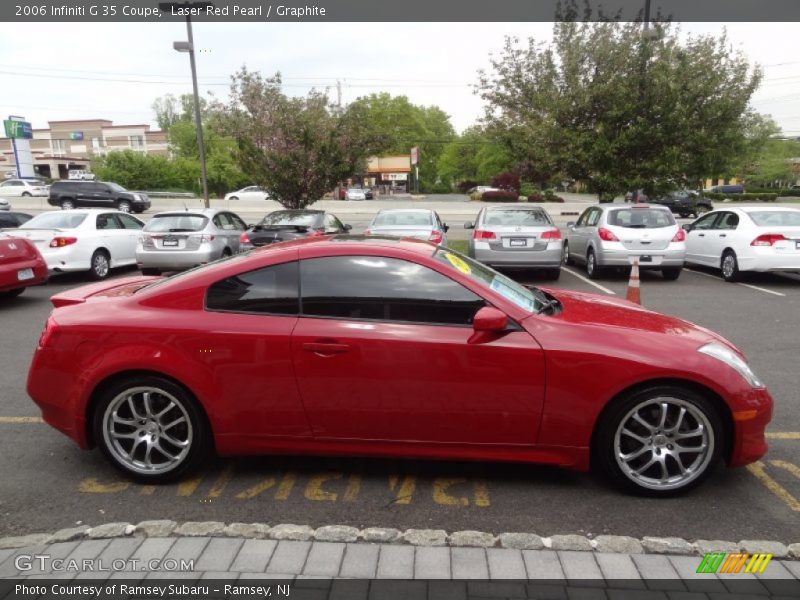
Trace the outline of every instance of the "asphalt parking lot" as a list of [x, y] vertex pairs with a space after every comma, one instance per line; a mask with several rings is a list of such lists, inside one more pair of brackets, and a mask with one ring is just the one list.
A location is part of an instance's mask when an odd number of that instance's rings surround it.
[[[0, 304], [0, 481], [0, 536], [53, 530], [74, 525], [159, 518], [302, 524], [440, 528], [448, 530], [525, 531], [546, 535], [565, 533], [676, 536], [693, 539], [774, 539], [792, 543], [800, 538], [800, 397], [797, 389], [798, 347], [797, 333], [800, 329], [800, 276], [754, 275], [739, 284], [725, 284], [713, 270], [685, 270], [677, 282], [665, 282], [657, 272], [642, 274], [642, 297], [644, 306], [684, 318], [719, 332], [741, 347], [776, 399], [775, 415], [769, 429], [771, 449], [763, 461], [751, 467], [731, 470], [721, 469], [703, 487], [683, 497], [660, 501], [622, 495], [593, 476], [537, 466], [455, 462], [276, 457], [214, 460], [197, 476], [171, 486], [142, 486], [123, 479], [105, 462], [98, 451], [82, 452], [67, 438], [39, 421], [37, 408], [25, 394], [25, 379], [31, 354], [48, 313], [51, 294], [85, 283], [83, 275], [56, 276], [46, 285], [28, 289], [21, 297]], [[522, 282], [624, 297], [628, 276], [613, 273], [598, 282], [586, 280], [580, 267], [568, 267], [555, 285], [539, 280], [532, 272], [509, 273]], [[128, 268], [114, 276], [136, 273]]]

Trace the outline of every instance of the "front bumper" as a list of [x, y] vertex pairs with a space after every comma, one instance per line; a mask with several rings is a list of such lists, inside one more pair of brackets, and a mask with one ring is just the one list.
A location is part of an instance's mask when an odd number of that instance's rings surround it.
[[764, 456], [768, 449], [768, 445], [765, 434], [765, 429], [771, 420], [773, 411], [773, 400], [767, 389], [753, 389], [741, 397], [737, 398], [732, 407], [733, 424], [734, 430], [731, 451], [728, 461], [728, 467], [741, 466], [755, 462]]

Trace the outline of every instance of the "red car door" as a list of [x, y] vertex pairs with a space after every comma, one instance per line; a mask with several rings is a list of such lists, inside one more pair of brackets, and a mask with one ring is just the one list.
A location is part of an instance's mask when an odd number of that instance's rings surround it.
[[300, 393], [316, 438], [487, 444], [532, 444], [536, 441], [544, 393], [544, 362], [542, 350], [528, 333], [516, 328], [491, 341], [472, 343], [471, 317], [485, 302], [461, 284], [427, 267], [407, 260], [374, 256], [336, 256], [301, 260], [302, 314], [292, 335], [292, 356]]

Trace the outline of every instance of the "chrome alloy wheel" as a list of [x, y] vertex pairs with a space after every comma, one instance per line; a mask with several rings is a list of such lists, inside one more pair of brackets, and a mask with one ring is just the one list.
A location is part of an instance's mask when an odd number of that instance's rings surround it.
[[736, 267], [736, 259], [734, 255], [728, 252], [723, 259], [721, 269], [723, 274], [726, 279], [732, 278], [734, 275]]
[[102, 252], [96, 252], [92, 258], [92, 269], [95, 276], [99, 279], [105, 278], [109, 274], [110, 266], [108, 257]]
[[106, 446], [117, 461], [126, 468], [137, 473], [151, 475], [167, 473], [181, 465], [190, 451], [193, 440], [193, 427], [185, 406], [174, 396], [160, 389], [148, 386], [130, 388], [117, 395], [109, 404], [103, 415], [103, 434]]
[[625, 415], [616, 431], [614, 441], [614, 452], [617, 463], [623, 474], [638, 486], [655, 490], [674, 490], [685, 486], [705, 472], [714, 454], [714, 431], [706, 415], [696, 404], [677, 398], [665, 396], [648, 399], [637, 405]]

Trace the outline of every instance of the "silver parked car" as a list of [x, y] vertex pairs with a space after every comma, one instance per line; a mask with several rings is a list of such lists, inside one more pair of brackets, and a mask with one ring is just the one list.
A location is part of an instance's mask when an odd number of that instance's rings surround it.
[[640, 269], [660, 270], [665, 279], [674, 280], [680, 276], [686, 252], [685, 233], [677, 224], [668, 207], [643, 204], [625, 205], [602, 204], [588, 207], [575, 223], [569, 223], [563, 251], [565, 264], [584, 263], [589, 278], [597, 278], [605, 267], [629, 267], [633, 258], [638, 256]]
[[194, 211], [174, 211], [155, 214], [146, 225], [140, 235], [136, 250], [136, 261], [143, 274], [156, 274], [162, 271], [180, 270], [204, 264], [240, 252], [240, 236], [247, 228], [245, 222], [237, 215], [229, 211], [216, 209], [206, 209]]
[[367, 235], [387, 235], [401, 237], [412, 237], [425, 240], [443, 246], [447, 246], [447, 239], [446, 234], [449, 229], [448, 225], [444, 223], [435, 211], [428, 209], [383, 209], [378, 212], [364, 232]]
[[550, 279], [555, 280], [559, 278], [562, 255], [562, 235], [549, 215], [542, 207], [526, 206], [495, 206], [482, 209], [479, 213], [475, 223], [469, 222], [465, 223], [465, 229], [475, 229], [469, 241], [468, 252], [469, 256], [489, 266], [505, 268], [542, 268]]

